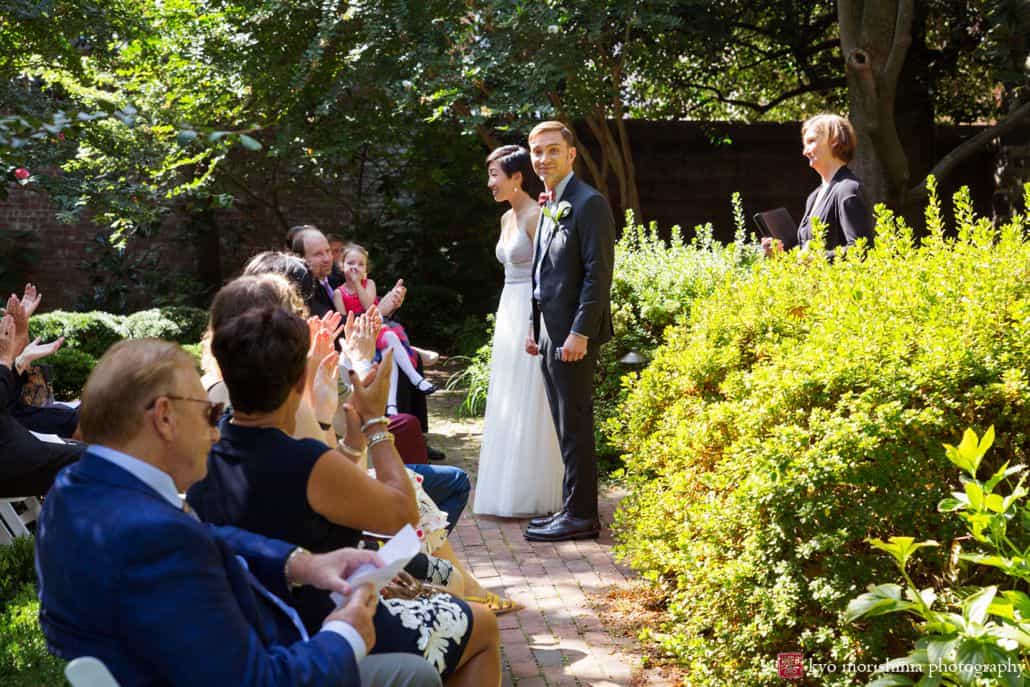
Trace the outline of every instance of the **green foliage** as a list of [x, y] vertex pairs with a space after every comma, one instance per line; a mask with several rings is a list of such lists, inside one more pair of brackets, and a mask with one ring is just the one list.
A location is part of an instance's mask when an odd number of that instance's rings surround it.
[[492, 343], [495, 326], [495, 316], [492, 314], [487, 316], [486, 342], [477, 349], [472, 356], [457, 356], [453, 359], [457, 364], [461, 364], [465, 367], [449, 379], [446, 389], [466, 389], [465, 396], [457, 411], [458, 417], [474, 417], [481, 416], [485, 413], [489, 382], [492, 351]]
[[696, 301], [709, 295], [721, 284], [747, 272], [758, 253], [746, 243], [742, 227], [738, 227], [735, 243], [725, 246], [714, 240], [711, 225], [695, 227], [694, 237], [687, 241], [678, 225], [672, 228], [670, 240], [661, 239], [656, 223], [645, 226], [635, 222], [632, 213], [627, 212], [626, 226], [616, 247], [612, 292], [614, 340], [602, 348], [595, 384], [595, 413], [599, 430], [597, 445], [607, 467], [617, 467], [615, 459], [620, 452], [619, 445], [608, 437], [618, 433], [619, 409], [639, 375], [620, 364], [618, 360], [633, 350], [649, 358], [662, 342], [667, 328], [686, 319]]
[[63, 677], [63, 662], [48, 653], [38, 622], [39, 604], [35, 587], [34, 554], [34, 539], [24, 536], [8, 546], [0, 546], [0, 682], [6, 687], [38, 687], [42, 685], [58, 686], [66, 684]]
[[62, 336], [66, 337], [62, 349], [40, 362], [51, 366], [55, 396], [59, 401], [77, 398], [95, 363], [111, 345], [125, 338], [157, 337], [183, 344], [191, 344], [199, 341], [207, 324], [207, 314], [205, 310], [181, 306], [170, 306], [142, 311], [126, 316], [114, 315], [103, 312], [90, 312], [86, 313], [55, 311], [30, 318], [30, 335], [48, 342]]
[[[938, 229], [917, 245], [908, 226], [879, 207], [876, 246], [828, 263], [821, 251], [794, 251], [727, 275], [708, 297], [695, 302], [688, 319], [668, 329], [651, 365], [636, 380], [608, 435], [624, 450], [629, 493], [615, 516], [619, 553], [643, 575], [668, 589], [670, 623], [645, 633], [689, 667], [692, 685], [781, 685], [768, 660], [780, 652], [801, 650], [812, 663], [876, 662], [907, 638], [911, 628], [879, 625], [857, 626], [844, 622], [846, 601], [890, 569], [862, 543], [903, 529], [937, 541], [951, 541], [957, 525], [939, 520], [933, 507], [946, 496], [949, 466], [936, 447], [951, 428], [996, 418], [995, 463], [1025, 462], [1030, 446], [1030, 245], [1024, 233], [1030, 217], [1019, 217], [1000, 229], [972, 214], [966, 194], [956, 197], [957, 239], [950, 240]], [[847, 685], [854, 676], [821, 675], [819, 685]], [[927, 569], [918, 565], [911, 574], [919, 588], [927, 586]], [[942, 554], [930, 548], [927, 566]]]
[[51, 378], [55, 399], [61, 401], [73, 400], [78, 397], [98, 359], [82, 351], [73, 348], [64, 347], [41, 362], [50, 365], [52, 372]]
[[129, 335], [121, 317], [103, 312], [76, 312], [54, 311], [32, 317], [30, 321], [30, 337], [39, 337], [44, 341], [51, 341], [61, 336], [65, 337], [65, 347], [71, 348], [96, 358], [100, 357], [112, 345]]
[[170, 306], [140, 311], [125, 317], [124, 324], [129, 338], [160, 338], [184, 344], [194, 343], [200, 340], [208, 322], [208, 314], [205, 310], [183, 306]]
[[[985, 481], [978, 480], [979, 465], [995, 439], [993, 426], [980, 438], [968, 428], [958, 448], [945, 444], [947, 459], [966, 473], [960, 478], [964, 489], [943, 500], [937, 508], [944, 513], [955, 513], [965, 525], [969, 536], [978, 544], [976, 553], [958, 553], [962, 545], [957, 539], [951, 560], [973, 563], [967, 570], [945, 570], [943, 587], [918, 589], [908, 573], [908, 562], [917, 549], [938, 546], [934, 540], [917, 543], [910, 537], [891, 537], [888, 542], [870, 538], [870, 545], [891, 555], [905, 583], [904, 587], [892, 583], [876, 585], [848, 603], [845, 618], [850, 622], [882, 615], [905, 612], [917, 617], [915, 648], [905, 656], [886, 662], [874, 675], [873, 684], [909, 685], [920, 684], [994, 685], [1003, 686], [1023, 685], [1026, 674], [1021, 658], [1030, 646], [1030, 597], [1018, 588], [999, 589], [1000, 585], [1023, 586], [1030, 580], [1030, 511], [1025, 504], [1024, 465], [1003, 464]], [[1020, 478], [1006, 496], [995, 489], [1018, 474]]]
[[35, 582], [34, 557], [34, 540], [30, 537], [19, 537], [10, 545], [0, 546], [0, 610], [7, 608], [15, 597], [19, 594], [24, 585]]

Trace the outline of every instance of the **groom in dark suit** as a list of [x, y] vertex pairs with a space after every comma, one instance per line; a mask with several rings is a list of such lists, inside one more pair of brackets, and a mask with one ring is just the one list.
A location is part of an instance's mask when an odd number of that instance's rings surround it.
[[607, 200], [595, 189], [578, 179], [572, 172], [576, 153], [572, 131], [561, 122], [549, 121], [537, 125], [528, 137], [533, 167], [547, 189], [540, 199], [542, 210], [537, 232], [533, 274], [532, 328], [525, 348], [530, 355], [541, 355], [546, 391], [556, 427], [565, 469], [562, 510], [549, 517], [532, 519], [524, 537], [533, 541], [558, 541], [598, 537], [600, 527], [597, 502], [598, 478], [594, 441], [593, 406], [593, 378], [600, 346], [613, 338], [610, 299], [614, 257], [615, 221]]

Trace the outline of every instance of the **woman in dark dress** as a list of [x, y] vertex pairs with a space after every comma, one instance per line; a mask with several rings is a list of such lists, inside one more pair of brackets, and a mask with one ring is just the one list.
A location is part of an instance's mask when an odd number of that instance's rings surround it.
[[823, 183], [807, 197], [804, 216], [798, 228], [797, 243], [785, 246], [775, 239], [763, 238], [762, 246], [767, 255], [779, 250], [800, 246], [804, 250], [813, 237], [812, 219], [817, 218], [826, 226], [825, 249], [829, 258], [841, 255], [861, 238], [871, 242], [873, 238], [873, 226], [871, 214], [862, 193], [861, 182], [847, 166], [854, 156], [857, 141], [854, 130], [848, 119], [832, 114], [820, 114], [808, 119], [802, 126], [803, 154], [812, 169], [818, 173]]
[[[211, 345], [233, 403], [233, 415], [221, 423], [221, 438], [212, 449], [208, 476], [189, 490], [189, 503], [206, 522], [228, 524], [289, 541], [316, 552], [357, 544], [363, 530], [390, 533], [419, 520], [412, 486], [383, 418], [391, 358], [387, 356], [367, 389], [352, 373], [353, 392], [348, 415], [347, 450], [357, 452], [367, 447], [378, 476], [374, 479], [342, 453], [315, 439], [295, 439], [291, 436], [304, 387], [310, 334], [306, 321], [279, 307], [267, 306], [250, 310], [217, 326]], [[448, 685], [500, 685], [499, 643], [496, 620], [488, 608], [443, 593], [412, 599], [381, 599], [375, 618], [377, 641], [373, 652], [404, 652], [421, 654], [440, 672]], [[326, 596], [304, 588], [295, 592], [295, 603], [305, 620], [325, 617]]]

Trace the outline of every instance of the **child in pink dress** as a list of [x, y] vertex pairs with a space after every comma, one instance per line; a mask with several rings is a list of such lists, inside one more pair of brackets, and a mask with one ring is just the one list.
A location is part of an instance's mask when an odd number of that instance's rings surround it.
[[[375, 282], [367, 276], [368, 256], [367, 250], [353, 242], [344, 247], [342, 257], [345, 281], [332, 295], [337, 312], [363, 314], [371, 305], [379, 303]], [[403, 327], [398, 323], [384, 318], [383, 325], [376, 342], [377, 358], [381, 357], [381, 352], [390, 347], [394, 350], [394, 365], [391, 374], [391, 381], [387, 411], [388, 416], [397, 414], [397, 376], [401, 371], [418, 390], [428, 395], [437, 390], [436, 386], [424, 378], [416, 369], [418, 354], [413, 350]]]

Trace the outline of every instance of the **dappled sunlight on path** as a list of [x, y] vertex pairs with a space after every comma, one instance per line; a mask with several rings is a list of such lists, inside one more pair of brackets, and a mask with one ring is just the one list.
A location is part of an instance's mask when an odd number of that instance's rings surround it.
[[[623, 586], [636, 575], [613, 562], [611, 533], [607, 528], [621, 494], [614, 490], [602, 490], [601, 517], [604, 528], [600, 540], [553, 543], [526, 542], [521, 534], [527, 521], [473, 515], [471, 501], [450, 541], [486, 589], [524, 604], [524, 610], [499, 617], [504, 661], [504, 685], [516, 687], [566, 686], [629, 687], [639, 666], [635, 639], [610, 636], [591, 608], [588, 597], [601, 595], [615, 585]], [[440, 392], [430, 397], [430, 444], [447, 452], [446, 464], [456, 465], [468, 471], [474, 482], [481, 435], [481, 419], [455, 419], [453, 411], [460, 401], [460, 392]]]

